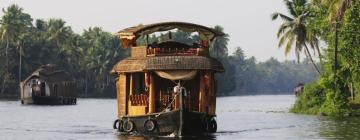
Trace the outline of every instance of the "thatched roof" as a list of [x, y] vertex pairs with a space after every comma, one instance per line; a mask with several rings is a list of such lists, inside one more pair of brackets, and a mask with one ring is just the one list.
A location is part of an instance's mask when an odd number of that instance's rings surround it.
[[134, 59], [130, 57], [119, 62], [113, 67], [112, 73], [127, 72], [140, 72], [144, 71], [167, 70], [211, 70], [219, 72], [223, 72], [224, 70], [222, 64], [218, 61], [216, 59], [202, 56], [161, 56], [157, 57], [148, 57], [144, 59]]
[[113, 68], [111, 72], [111, 73], [128, 72], [142, 72], [144, 70], [144, 66], [146, 62], [146, 59], [135, 59], [131, 57], [124, 59], [118, 62]]
[[62, 69], [61, 69], [57, 66], [53, 64], [46, 64], [48, 65], [43, 65], [41, 66], [32, 73], [31, 75], [26, 78], [23, 82], [25, 82], [34, 77], [37, 77], [43, 79], [48, 82], [52, 83], [63, 82], [69, 82], [74, 81], [73, 77], [69, 76], [71, 75], [69, 74]]
[[183, 22], [164, 22], [160, 23], [156, 23], [154, 24], [142, 25], [143, 24], [136, 26], [127, 28], [120, 31], [117, 34], [120, 38], [122, 41], [123, 47], [127, 47], [131, 41], [136, 40], [138, 37], [150, 34], [155, 32], [172, 30], [173, 29], [178, 29], [187, 32], [198, 32], [201, 38], [205, 38], [209, 40], [213, 40], [215, 37], [224, 35], [224, 33], [218, 31], [211, 28], [196, 24]]

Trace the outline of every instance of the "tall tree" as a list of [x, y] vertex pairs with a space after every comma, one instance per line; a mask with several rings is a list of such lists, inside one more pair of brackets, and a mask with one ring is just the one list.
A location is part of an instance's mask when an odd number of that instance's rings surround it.
[[337, 77], [338, 61], [338, 49], [339, 31], [341, 24], [343, 21], [346, 10], [350, 8], [353, 2], [355, 2], [355, 0], [314, 0], [313, 2], [316, 4], [321, 4], [328, 8], [327, 13], [328, 11], [328, 21], [330, 25], [331, 27], [332, 25], [332, 31], [336, 32], [335, 33], [334, 46], [334, 91], [336, 91], [337, 87]]
[[55, 46], [58, 51], [57, 58], [60, 58], [60, 63], [62, 64], [66, 64], [66, 54], [68, 50], [70, 50], [72, 49], [68, 47], [71, 47], [70, 41], [72, 36], [73, 36], [73, 32], [70, 26], [65, 26], [66, 22], [61, 19], [50, 19], [47, 23], [47, 29], [46, 33], [48, 41], [55, 45]]
[[[285, 46], [285, 56], [289, 53], [295, 43], [295, 53], [297, 57], [298, 61], [299, 61], [301, 51], [304, 50], [305, 54], [311, 61], [316, 70], [320, 75], [320, 71], [315, 63], [310, 53], [309, 48], [307, 45], [308, 44], [312, 45], [316, 43], [316, 39], [313, 39], [317, 36], [309, 35], [310, 31], [309, 32], [307, 21], [310, 15], [307, 0], [284, 0], [285, 5], [286, 5], [289, 12], [290, 16], [280, 13], [276, 12], [272, 14], [272, 20], [276, 20], [279, 16], [284, 22], [280, 26], [277, 35], [279, 39], [279, 47]], [[315, 48], [316, 46], [311, 47]], [[286, 41], [286, 46], [285, 44]]]
[[314, 0], [312, 1], [316, 4], [322, 4], [328, 7], [328, 11], [329, 15], [328, 14], [328, 19], [332, 21], [341, 21], [343, 18], [346, 10], [351, 7], [352, 3], [356, 0]]
[[[227, 56], [228, 51], [227, 44], [228, 46], [229, 36], [230, 35], [226, 34], [223, 36], [217, 37], [210, 47], [210, 51], [212, 55], [213, 56], [220, 59], [221, 57], [226, 56]], [[224, 28], [218, 25], [213, 28], [217, 31], [222, 32], [224, 31]]]
[[[96, 87], [102, 91], [108, 86], [109, 72], [112, 66], [122, 57], [121, 54], [118, 39], [109, 33], [104, 31], [99, 27], [95, 27], [84, 30], [82, 35], [86, 42], [83, 53], [84, 53], [82, 59], [84, 66], [85, 76], [84, 74], [85, 79], [89, 79], [89, 78], [93, 79], [97, 81]], [[85, 92], [88, 92], [87, 86], [89, 82], [85, 81]]]
[[[16, 4], [9, 6], [6, 10], [4, 9], [2, 10], [4, 14], [2, 18], [0, 23], [1, 25], [0, 30], [1, 40], [5, 41], [6, 43], [5, 56], [6, 54], [6, 68], [8, 72], [9, 66], [9, 59], [8, 50], [10, 45], [12, 44], [17, 46], [19, 50], [19, 57], [20, 55], [19, 64], [19, 83], [21, 79], [21, 45], [20, 45], [23, 39], [25, 32], [27, 32], [29, 27], [32, 25], [32, 19], [30, 15], [23, 12], [23, 11], [24, 10], [17, 5]], [[1, 93], [4, 93], [6, 81], [6, 76], [4, 76], [4, 79], [2, 88]]]

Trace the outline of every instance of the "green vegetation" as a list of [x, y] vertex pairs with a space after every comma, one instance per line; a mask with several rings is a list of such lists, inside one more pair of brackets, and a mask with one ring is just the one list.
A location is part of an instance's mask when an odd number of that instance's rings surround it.
[[291, 111], [300, 113], [309, 114], [314, 114], [318, 113], [318, 111], [323, 103], [324, 103], [326, 97], [325, 96], [323, 93], [324, 88], [319, 85], [320, 84], [315, 83], [311, 83], [306, 85], [303, 92], [302, 91], [301, 96], [299, 96], [297, 101], [293, 108], [292, 107]]
[[[18, 86], [20, 81], [40, 66], [49, 63], [56, 64], [70, 73], [75, 77], [77, 85], [77, 92], [83, 97], [115, 97], [115, 78], [109, 73], [112, 67], [120, 60], [129, 55], [129, 50], [121, 48], [118, 38], [98, 27], [93, 27], [86, 29], [80, 34], [76, 33], [61, 19], [50, 19], [46, 20], [38, 19], [34, 19], [28, 14], [23, 12], [23, 9], [16, 5], [12, 5], [3, 10], [3, 15], [0, 20], [0, 97], [7, 98], [11, 97], [15, 98], [19, 95]], [[310, 60], [305, 60], [301, 63], [297, 63], [293, 61], [280, 62], [273, 58], [263, 62], [258, 63], [254, 57], [247, 58], [242, 50], [239, 46], [233, 54], [228, 53], [228, 46], [229, 36], [226, 35], [217, 39], [210, 49], [211, 56], [215, 57], [224, 64], [226, 71], [225, 73], [217, 75], [218, 91], [219, 96], [246, 94], [256, 93], [259, 92], [264, 93], [292, 92], [294, 86], [301, 82], [307, 82], [312, 81], [318, 76], [308, 64]], [[173, 39], [182, 42], [191, 44], [194, 42], [199, 42], [199, 36], [180, 31], [172, 32]], [[160, 42], [168, 39], [168, 33], [157, 36], [151, 36], [149, 39], [150, 43], [155, 41]], [[220, 26], [215, 26], [214, 29], [222, 31], [225, 30]], [[137, 43], [145, 43], [144, 38], [140, 38]]]
[[110, 33], [104, 31], [99, 27], [94, 27], [87, 29], [80, 35], [73, 32], [70, 26], [67, 26], [63, 20], [59, 19], [50, 19], [46, 21], [38, 19], [33, 22], [33, 20], [30, 15], [23, 12], [23, 9], [16, 5], [13, 5], [3, 10], [4, 14], [1, 19], [0, 24], [0, 76], [1, 94], [4, 98], [10, 95], [18, 96], [18, 83], [37, 68], [42, 65], [50, 63], [56, 64], [70, 72], [77, 80], [77, 92], [84, 96], [114, 96], [115, 88], [113, 83], [114, 79], [108, 72], [117, 61], [127, 56], [128, 51], [120, 48], [118, 39]]
[[237, 74], [235, 76], [236, 81], [237, 85], [235, 94], [252, 93], [270, 94], [277, 93], [292, 93], [295, 86], [300, 83], [306, 83], [314, 81], [318, 76], [317, 72], [313, 68], [311, 64], [310, 60], [306, 59], [302, 62], [298, 64], [295, 60], [289, 61], [280, 62], [273, 58], [271, 58], [264, 62], [256, 62], [255, 58], [251, 57], [242, 61], [233, 56], [230, 60], [235, 66]]
[[[298, 84], [310, 82], [316, 79], [318, 75], [310, 65], [311, 61], [307, 59], [300, 63], [293, 61], [288, 61], [280, 62], [276, 59], [272, 58], [264, 62], [259, 62], [253, 57], [247, 58], [241, 48], [237, 47], [233, 53], [229, 55], [227, 46], [229, 40], [227, 35], [217, 38], [213, 45], [210, 48], [210, 55], [222, 62], [226, 70], [225, 73], [217, 74], [216, 77], [218, 86], [217, 91], [218, 96], [240, 95], [247, 94], [256, 94], [258, 93], [263, 94], [286, 93], [292, 92], [294, 87]], [[199, 42], [199, 38], [197, 35], [193, 35], [180, 31], [172, 32], [172, 39], [184, 43], [191, 45], [195, 42]], [[169, 38], [169, 32], [164, 34], [160, 34], [158, 37], [154, 36], [149, 37], [149, 43], [158, 42]], [[224, 32], [223, 28], [216, 25], [214, 29]], [[139, 39], [138, 43], [146, 44], [144, 39]]]
[[279, 39], [279, 48], [286, 44], [285, 51], [285, 56], [289, 53], [292, 48], [293, 44], [295, 44], [295, 53], [299, 61], [301, 51], [303, 51], [307, 57], [312, 63], [317, 72], [320, 74], [320, 70], [316, 65], [310, 53], [308, 45], [310, 45], [313, 50], [315, 48], [321, 59], [318, 43], [318, 39], [314, 31], [312, 31], [308, 24], [306, 24], [311, 15], [310, 14], [307, 1], [305, 0], [298, 0], [290, 1], [284, 0], [285, 3], [288, 9], [291, 16], [289, 16], [279, 13], [275, 13], [272, 15], [272, 19], [275, 20], [279, 17], [284, 21], [280, 26], [277, 35]]
[[316, 82], [306, 85], [304, 91], [298, 98], [294, 106], [291, 111], [296, 113], [317, 114], [327, 115], [339, 117], [353, 115], [359, 110], [356, 108], [360, 102], [358, 95], [360, 92], [360, 68], [360, 19], [360, 2], [353, 0], [336, 0], [332, 1], [322, 0], [315, 0], [308, 2], [305, 0], [294, 0], [290, 1], [285, 1], [286, 4], [290, 3], [305, 3], [306, 6], [298, 7], [294, 4], [296, 10], [297, 9], [306, 8], [310, 15], [304, 23], [311, 32], [318, 33], [317, 36], [326, 43], [326, 47], [323, 58], [321, 76]]

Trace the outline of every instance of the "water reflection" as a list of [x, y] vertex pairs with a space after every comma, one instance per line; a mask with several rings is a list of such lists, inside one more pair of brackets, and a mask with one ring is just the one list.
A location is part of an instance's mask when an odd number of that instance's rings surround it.
[[289, 108], [294, 102], [294, 96], [286, 95], [263, 95], [259, 96], [247, 96], [218, 98], [217, 103], [217, 112], [218, 132], [211, 136], [203, 137], [185, 137], [181, 138], [167, 137], [126, 136], [118, 136], [112, 129], [112, 121], [116, 116], [116, 99], [79, 99], [78, 105], [74, 106], [30, 106], [20, 105], [20, 101], [0, 101], [0, 140], [29, 138], [38, 140], [59, 139], [93, 140], [104, 139], [133, 140], [189, 140], [228, 140], [237, 139], [270, 140], [325, 139], [344, 139], [355, 140], [360, 139], [360, 118], [350, 118], [339, 120], [323, 117], [305, 115], [293, 114], [287, 112]]
[[118, 140], [214, 140], [217, 138], [214, 136], [210, 136], [194, 137], [180, 137], [182, 138], [176, 137], [166, 137], [168, 136], [161, 137], [155, 137], [139, 136], [117, 136]]
[[360, 118], [358, 117], [350, 117], [352, 118], [339, 119], [327, 118], [323, 118], [321, 119], [320, 134], [323, 138], [330, 139], [338, 139], [355, 140], [359, 140], [360, 138]]

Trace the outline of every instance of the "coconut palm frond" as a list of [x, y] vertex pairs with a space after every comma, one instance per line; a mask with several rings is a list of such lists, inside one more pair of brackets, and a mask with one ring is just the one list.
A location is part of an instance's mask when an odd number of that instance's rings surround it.
[[[291, 49], [293, 44], [294, 44], [294, 38], [296, 37], [293, 36], [289, 36], [287, 44], [285, 48], [285, 55], [287, 56]], [[296, 53], [296, 50], [295, 51]]]
[[296, 17], [297, 15], [296, 11], [295, 10], [294, 2], [289, 0], [284, 0], [284, 2], [286, 6], [288, 11], [292, 16]]
[[282, 20], [288, 21], [292, 21], [293, 19], [288, 16], [285, 15], [277, 12], [276, 12], [272, 14], [272, 20], [276, 20], [279, 16]]

